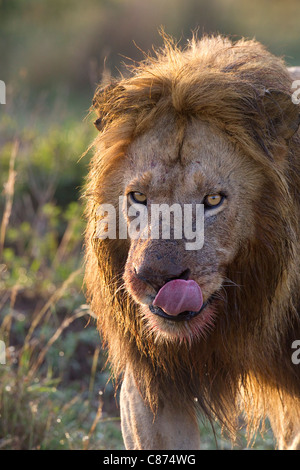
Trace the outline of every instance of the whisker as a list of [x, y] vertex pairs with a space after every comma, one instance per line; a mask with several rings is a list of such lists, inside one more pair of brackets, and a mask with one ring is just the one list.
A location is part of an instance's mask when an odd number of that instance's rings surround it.
[[123, 275], [122, 273], [119, 273], [117, 274], [111, 278], [109, 283], [106, 285], [109, 287], [118, 281], [122, 279]]
[[236, 283], [229, 278], [228, 277], [224, 277], [224, 281], [229, 283], [227, 284], [222, 284], [227, 287], [233, 286], [239, 288], [240, 288], [243, 286]]

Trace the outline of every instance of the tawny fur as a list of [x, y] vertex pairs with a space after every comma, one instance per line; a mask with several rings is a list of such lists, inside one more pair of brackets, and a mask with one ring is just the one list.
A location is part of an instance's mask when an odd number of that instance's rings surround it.
[[[291, 96], [291, 79], [282, 60], [275, 57], [257, 42], [243, 40], [233, 43], [221, 37], [205, 37], [200, 41], [193, 39], [183, 51], [167, 36], [164, 47], [153, 57], [148, 57], [134, 69], [128, 78], [123, 78], [95, 94], [94, 107], [98, 114], [97, 126], [100, 132], [94, 143], [95, 153], [92, 159], [86, 187], [88, 227], [86, 233], [86, 277], [87, 297], [98, 319], [98, 326], [108, 351], [108, 357], [115, 378], [120, 378], [127, 365], [133, 369], [136, 383], [144, 400], [155, 414], [159, 400], [172, 389], [172, 402], [193, 412], [195, 407], [213, 420], [216, 416], [229, 431], [235, 433], [241, 408], [245, 411], [249, 425], [249, 435], [255, 434], [262, 419], [269, 415], [279, 446], [297, 445], [296, 428], [300, 426], [300, 368], [291, 361], [293, 340], [300, 339], [300, 278], [299, 274], [300, 206], [300, 144], [297, 132], [299, 109], [281, 96]], [[264, 176], [258, 193], [250, 195], [255, 202], [249, 212], [249, 224], [253, 229], [253, 236], [240, 246], [233, 259], [226, 267], [225, 275], [232, 283], [230, 287], [224, 286], [224, 302], [219, 302], [213, 328], [203, 337], [189, 341], [165, 340], [145, 327], [145, 322], [139, 312], [139, 306], [128, 293], [123, 278], [131, 240], [100, 240], [95, 237], [97, 224], [96, 210], [99, 204], [110, 203], [118, 209], [118, 198], [124, 194], [124, 172], [128, 166], [128, 148], [145, 134], [155, 132], [155, 123], [171, 122], [175, 130], [171, 139], [178, 140], [178, 149], [183, 142], [187, 123], [191, 120], [200, 121], [211, 127], [249, 160], [253, 172]], [[245, 240], [246, 233], [231, 233], [232, 238]]]

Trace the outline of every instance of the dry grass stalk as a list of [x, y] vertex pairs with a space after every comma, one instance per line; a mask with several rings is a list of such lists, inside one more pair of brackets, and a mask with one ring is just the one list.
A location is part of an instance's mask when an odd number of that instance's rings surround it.
[[2, 256], [4, 245], [6, 230], [8, 225], [12, 210], [13, 198], [14, 194], [14, 190], [16, 175], [15, 166], [15, 162], [19, 147], [19, 141], [16, 140], [13, 145], [10, 160], [8, 179], [4, 186], [3, 192], [5, 196], [5, 206], [1, 224], [0, 233], [0, 261]]
[[61, 325], [55, 332], [52, 336], [39, 354], [39, 355], [36, 361], [32, 366], [29, 371], [27, 378], [27, 380], [29, 380], [33, 378], [36, 372], [42, 364], [44, 360], [47, 353], [56, 340], [57, 340], [65, 329], [75, 320], [86, 315], [86, 312], [80, 310], [71, 317], [65, 319]]
[[64, 282], [60, 288], [54, 292], [54, 293], [46, 303], [44, 306], [33, 320], [30, 327], [29, 331], [25, 339], [24, 344], [24, 348], [28, 345], [33, 333], [35, 329], [41, 321], [41, 320], [50, 308], [53, 305], [60, 299], [65, 292], [68, 287], [79, 274], [82, 270], [80, 267], [79, 269], [70, 274], [70, 275]]

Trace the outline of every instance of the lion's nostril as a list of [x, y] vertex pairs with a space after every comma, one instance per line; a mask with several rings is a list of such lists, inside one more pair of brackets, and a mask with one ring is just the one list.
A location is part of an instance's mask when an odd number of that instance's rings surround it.
[[141, 269], [137, 269], [136, 267], [133, 268], [135, 276], [141, 281], [151, 286], [154, 290], [158, 291], [160, 287], [158, 279], [154, 271], [150, 270]]
[[185, 269], [181, 274], [177, 276], [173, 276], [165, 279], [165, 285], [168, 281], [169, 282], [176, 279], [189, 280], [190, 273], [190, 269]]
[[186, 270], [182, 272], [182, 273], [179, 277], [179, 279], [188, 280], [189, 280], [190, 274], [190, 269], [186, 269]]

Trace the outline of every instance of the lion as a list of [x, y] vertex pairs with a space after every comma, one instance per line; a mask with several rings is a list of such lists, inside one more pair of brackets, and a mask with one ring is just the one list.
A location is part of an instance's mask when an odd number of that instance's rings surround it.
[[[95, 124], [98, 130], [86, 186], [87, 216], [85, 281], [88, 300], [95, 314], [117, 387], [121, 384], [120, 399], [121, 427], [126, 449], [199, 449], [201, 445], [198, 422], [199, 415], [206, 417], [213, 426], [216, 419], [233, 440], [238, 433], [241, 415], [247, 420], [249, 442], [255, 437], [265, 419], [269, 419], [279, 449], [300, 449], [300, 365], [292, 359], [293, 347], [300, 338], [300, 223], [300, 165], [299, 106], [292, 101], [292, 79], [283, 60], [271, 54], [258, 41], [242, 39], [235, 42], [218, 35], [195, 37], [184, 48], [164, 34], [164, 45], [151, 56], [147, 55], [124, 77], [96, 90], [92, 106], [98, 115]], [[199, 225], [204, 235], [201, 248], [186, 247], [194, 239], [185, 235], [176, 237], [174, 204], [180, 209], [190, 206], [192, 234], [197, 235], [196, 218], [199, 209]], [[169, 237], [151, 237], [151, 210], [155, 206], [169, 207]], [[114, 230], [110, 230], [109, 206], [113, 208], [116, 220]], [[133, 210], [137, 216], [146, 211], [146, 224], [137, 223]], [[136, 231], [129, 236], [124, 230], [135, 223]], [[161, 216], [157, 221], [161, 229], [163, 221]]]

